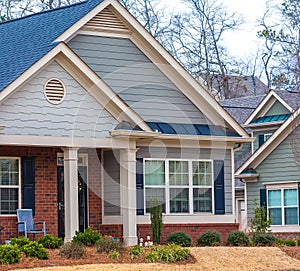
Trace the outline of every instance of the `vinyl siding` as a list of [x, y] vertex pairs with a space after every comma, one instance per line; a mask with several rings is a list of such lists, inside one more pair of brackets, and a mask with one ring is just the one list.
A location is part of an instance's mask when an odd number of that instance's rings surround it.
[[265, 130], [257, 131], [253, 131], [253, 137], [255, 137], [255, 139], [252, 144], [253, 144], [253, 151], [255, 152], [259, 147], [259, 135], [270, 134], [270, 133], [272, 134], [277, 130], [275, 129], [267, 129]]
[[272, 182], [272, 183], [277, 182], [279, 183], [284, 182], [288, 182], [299, 181], [300, 171], [295, 162], [295, 159], [292, 150], [290, 142], [292, 136], [290, 136], [282, 142], [255, 170], [260, 174], [258, 183], [247, 183], [247, 196], [248, 222], [253, 215], [253, 202], [256, 198], [259, 204], [260, 190], [261, 189], [265, 188], [265, 184]]
[[117, 160], [119, 156], [119, 151], [103, 151], [104, 165], [104, 181], [103, 185], [104, 191], [104, 215], [109, 216], [115, 216], [120, 215], [120, 169], [119, 164]]
[[[15, 135], [51, 136], [66, 137], [102, 138], [109, 136], [109, 131], [113, 129], [119, 123], [90, 95], [59, 65], [55, 62], [53, 62], [15, 93], [0, 105], [0, 123], [6, 127], [0, 134]], [[49, 78], [58, 78], [64, 83], [66, 90], [66, 95], [64, 101], [58, 105], [49, 104], [44, 95], [44, 85]]]
[[278, 101], [276, 101], [273, 105], [265, 115], [265, 116], [269, 116], [285, 114], [290, 114], [290, 112], [283, 104]]
[[230, 151], [226, 150], [198, 149], [197, 148], [193, 149], [168, 148], [167, 149], [163, 148], [153, 148], [141, 147], [137, 153], [137, 157], [139, 158], [170, 159], [195, 159], [199, 160], [203, 159], [220, 160], [224, 160], [224, 170], [225, 174], [224, 178], [225, 192], [225, 214], [232, 214], [232, 183], [231, 158]]
[[193, 103], [182, 94], [176, 87], [129, 39], [78, 35], [67, 44], [87, 64], [96, 72], [98, 76], [108, 84], [122, 99], [146, 121], [151, 121], [173, 123], [185, 123], [204, 124], [208, 122], [205, 116], [195, 107]]

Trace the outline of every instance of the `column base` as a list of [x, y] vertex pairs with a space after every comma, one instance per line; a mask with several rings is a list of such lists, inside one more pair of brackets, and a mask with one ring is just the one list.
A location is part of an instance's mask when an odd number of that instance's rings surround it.
[[136, 246], [138, 244], [137, 240], [137, 236], [123, 236], [123, 242], [125, 246]]

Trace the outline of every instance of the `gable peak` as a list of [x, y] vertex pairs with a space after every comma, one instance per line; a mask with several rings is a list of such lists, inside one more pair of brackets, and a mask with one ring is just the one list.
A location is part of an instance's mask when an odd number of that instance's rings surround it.
[[[129, 27], [124, 21], [114, 8], [112, 5], [109, 5], [106, 7], [96, 15], [83, 26], [81, 30], [88, 31], [112, 32], [123, 33], [130, 33], [131, 31]], [[94, 0], [89, 0], [92, 1]]]

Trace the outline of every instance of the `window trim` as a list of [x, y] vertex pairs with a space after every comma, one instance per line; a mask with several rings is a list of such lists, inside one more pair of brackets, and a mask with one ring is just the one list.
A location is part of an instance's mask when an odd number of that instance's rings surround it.
[[[146, 212], [147, 208], [146, 207], [146, 188], [164, 188], [165, 190], [166, 212], [163, 214], [172, 216], [185, 215], [215, 215], [215, 209], [214, 186], [214, 164], [212, 159], [195, 159], [161, 158], [143, 158], [143, 172], [144, 176], [143, 180], [144, 182], [144, 211], [145, 215], [149, 215], [149, 212]], [[170, 188], [189, 188], [189, 212], [185, 213], [170, 213]], [[180, 162], [184, 161], [188, 162], [188, 172], [189, 184], [182, 186], [170, 185], [169, 170], [169, 161], [178, 161]], [[160, 161], [164, 162], [165, 166], [165, 185], [146, 185], [146, 161]], [[212, 206], [211, 204], [212, 212], [194, 212], [193, 199], [193, 188], [211, 188], [212, 194]], [[211, 186], [203, 185], [202, 186], [198, 185], [193, 185], [193, 169], [192, 162], [211, 162], [211, 174], [212, 182]]]
[[[0, 185], [0, 189], [5, 188], [17, 188], [18, 190], [18, 208], [21, 208], [22, 198], [21, 180], [21, 172], [22, 174], [21, 165], [21, 157], [7, 156], [0, 156], [0, 160], [18, 160], [19, 178], [18, 183], [20, 184], [16, 185], [1, 185], [1, 182]], [[2, 214], [0, 211], [0, 217], [7, 216], [15, 216], [18, 214]]]
[[[276, 185], [272, 186], [268, 186], [266, 187], [267, 191], [267, 200], [266, 198], [267, 204], [267, 215], [268, 219], [270, 218], [269, 214], [269, 210], [272, 209], [281, 209], [281, 224], [276, 224], [278, 225], [272, 224], [271, 223], [271, 227], [293, 226], [298, 225], [299, 225], [299, 201], [298, 186], [290, 184], [291, 185], [281, 186]], [[297, 192], [297, 205], [291, 206], [285, 206], [284, 203], [284, 191], [286, 190], [296, 190]], [[295, 224], [285, 224], [285, 209], [287, 209], [288, 208], [297, 208], [297, 223]], [[268, 205], [269, 199], [269, 191], [278, 191], [276, 190], [280, 190], [281, 194], [281, 205], [279, 206], [269, 207], [269, 203]]]
[[[262, 136], [264, 136], [264, 142], [265, 142], [271, 137], [273, 133], [266, 133]], [[268, 138], [267, 139], [267, 137], [268, 137]]]

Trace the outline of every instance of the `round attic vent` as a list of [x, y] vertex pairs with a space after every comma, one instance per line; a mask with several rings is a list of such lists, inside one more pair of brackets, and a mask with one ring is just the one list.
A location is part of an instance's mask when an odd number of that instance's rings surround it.
[[62, 81], [58, 79], [54, 78], [52, 78], [47, 81], [45, 85], [44, 92], [46, 99], [52, 104], [60, 104], [63, 100], [66, 94], [65, 87]]

